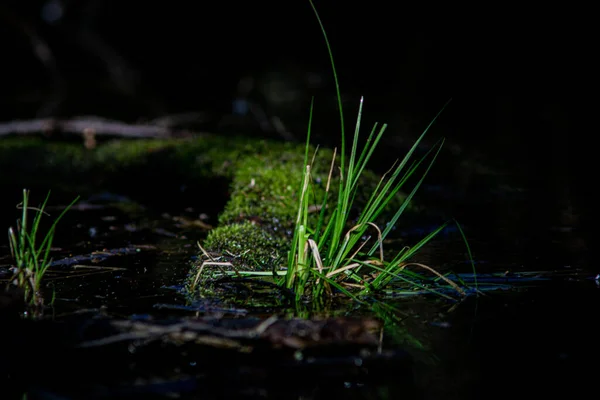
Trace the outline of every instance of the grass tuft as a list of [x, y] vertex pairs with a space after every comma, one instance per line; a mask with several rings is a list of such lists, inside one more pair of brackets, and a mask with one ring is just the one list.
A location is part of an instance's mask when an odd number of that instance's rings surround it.
[[[243, 254], [229, 254], [216, 261], [204, 250], [202, 264], [192, 280], [192, 288], [203, 287], [206, 282], [200, 275], [208, 275], [212, 280], [224, 275], [254, 276], [260, 279], [271, 278], [288, 293], [293, 291], [296, 304], [310, 298], [314, 305], [323, 304], [339, 293], [358, 302], [378, 303], [387, 310], [397, 312], [394, 308], [377, 300], [377, 294], [388, 296], [429, 293], [451, 300], [468, 295], [472, 291], [445, 275], [428, 266], [411, 260], [417, 252], [451, 223], [457, 223], [471, 260], [470, 250], [463, 231], [456, 221], [446, 222], [411, 247], [405, 247], [390, 259], [385, 258], [383, 244], [391, 231], [407, 208], [435, 162], [444, 144], [444, 139], [439, 140], [425, 155], [415, 160], [413, 156], [424, 137], [449, 103], [445, 104], [421, 134], [403, 158], [396, 161], [371, 190], [364, 187], [365, 178], [371, 174], [367, 168], [387, 128], [386, 124], [375, 124], [360, 147], [360, 132], [364, 101], [360, 99], [354, 133], [348, 154], [346, 150], [346, 137], [340, 89], [331, 47], [324, 28], [313, 2], [309, 0], [321, 28], [328, 51], [334, 78], [340, 118], [341, 145], [332, 152], [330, 162], [317, 147], [312, 156], [310, 143], [314, 101], [310, 105], [308, 126], [301, 173], [295, 193], [297, 200], [296, 208], [290, 212], [293, 228], [291, 241], [277, 244], [274, 251], [288, 247], [286, 268], [282, 268], [276, 251], [256, 261], [256, 267], [250, 266], [252, 260], [242, 260], [242, 269], [234, 268], [232, 261], [252, 254], [253, 245]], [[216, 250], [235, 247], [228, 236]], [[323, 191], [319, 172], [328, 170], [327, 181]], [[402, 200], [404, 189], [409, 181], [413, 186], [408, 195]], [[210, 249], [216, 244], [214, 230], [209, 237]], [[377, 225], [386, 215], [391, 215], [384, 226]], [[260, 271], [266, 266], [272, 266], [272, 271]], [[390, 214], [388, 208], [393, 205], [396, 211]], [[359, 214], [356, 204], [364, 204]], [[225, 265], [233, 270], [222, 270]], [[243, 239], [253, 235], [242, 234]]]
[[[39, 208], [29, 207], [29, 190], [23, 189], [23, 200], [17, 207], [22, 209], [21, 219], [17, 221], [17, 229], [9, 228], [8, 235], [11, 254], [15, 262], [14, 272], [11, 283], [24, 290], [26, 302], [33, 306], [43, 306], [44, 300], [40, 288], [42, 279], [52, 262], [50, 252], [57, 224], [67, 211], [78, 201], [78, 197], [62, 211], [60, 215], [56, 218], [46, 234], [42, 237], [41, 244], [38, 240], [39, 229], [42, 216], [49, 214], [44, 211], [50, 196], [50, 191]], [[36, 211], [30, 226], [29, 225], [29, 210]]]
[[[311, 172], [313, 165], [307, 161], [312, 120], [312, 103], [310, 111], [303, 176], [300, 186], [296, 223], [288, 259], [287, 273], [281, 284], [296, 293], [296, 301], [306, 296], [318, 299], [332, 294], [334, 289], [354, 298], [371, 294], [380, 290], [394, 282], [403, 282], [422, 290], [426, 290], [451, 299], [447, 294], [436, 291], [423, 282], [432, 282], [426, 277], [407, 270], [409, 266], [416, 266], [431, 273], [462, 296], [466, 295], [465, 291], [452, 281], [429, 267], [422, 264], [409, 262], [412, 256], [449, 224], [444, 224], [432, 232], [411, 248], [405, 248], [389, 261], [384, 259], [383, 242], [400, 217], [419, 188], [438, 156], [445, 140], [440, 140], [420, 160], [412, 161], [413, 154], [423, 138], [448, 104], [447, 102], [426, 128], [402, 160], [397, 160], [392, 167], [381, 179], [357, 219], [351, 222], [350, 215], [359, 187], [359, 180], [376, 149], [387, 127], [375, 123], [361, 151], [358, 145], [364, 98], [360, 99], [355, 129], [349, 156], [345, 150], [345, 132], [340, 89], [331, 47], [325, 30], [313, 2], [309, 0], [321, 28], [328, 51], [334, 78], [341, 124], [341, 147], [339, 155], [339, 180], [337, 201], [333, 204], [327, 203], [336, 159], [334, 155], [325, 192], [320, 206], [309, 204], [309, 198], [317, 199], [317, 193], [310, 193], [312, 186]], [[374, 223], [392, 200], [421, 166], [426, 166], [410, 193], [382, 230]], [[320, 209], [318, 222], [313, 226], [309, 226], [308, 210]], [[375, 231], [377, 239], [369, 246], [371, 230]]]

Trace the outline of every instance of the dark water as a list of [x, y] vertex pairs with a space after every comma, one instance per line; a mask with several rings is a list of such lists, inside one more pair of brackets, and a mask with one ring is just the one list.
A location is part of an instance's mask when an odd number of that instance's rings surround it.
[[[370, 375], [338, 380], [330, 378], [348, 359], [302, 370], [286, 369], [268, 355], [247, 369], [246, 361], [217, 354], [191, 355], [141, 344], [90, 351], [69, 351], [71, 343], [110, 333], [102, 318], [134, 319], [220, 316], [228, 305], [218, 303], [191, 312], [177, 290], [206, 231], [181, 224], [180, 217], [214, 223], [224, 200], [209, 202], [203, 186], [169, 177], [145, 176], [133, 182], [129, 176], [113, 187], [92, 187], [84, 194], [51, 182], [31, 184], [25, 178], [0, 186], [0, 230], [15, 224], [23, 185], [31, 189], [35, 204], [52, 188], [51, 205], [62, 206], [81, 193], [83, 202], [100, 208], [70, 211], [59, 225], [53, 253], [55, 260], [136, 246], [150, 246], [137, 253], [109, 257], [99, 262], [80, 261], [98, 270], [55, 269], [49, 277], [57, 300], [35, 324], [0, 321], [0, 385], [0, 398], [75, 399], [102, 398], [269, 398], [444, 399], [525, 398], [549, 395], [582, 398], [597, 387], [600, 330], [594, 320], [600, 301], [597, 266], [592, 257], [593, 180], [588, 177], [595, 156], [580, 115], [592, 112], [583, 93], [589, 86], [586, 38], [595, 36], [565, 28], [565, 7], [556, 10], [557, 18], [517, 12], [498, 18], [499, 26], [485, 18], [473, 19], [453, 5], [450, 10], [390, 10], [378, 2], [368, 5], [320, 8], [334, 48], [346, 107], [346, 132], [352, 132], [359, 96], [366, 95], [363, 126], [379, 121], [391, 124], [373, 167], [382, 173], [400, 156], [450, 97], [454, 98], [426, 140], [428, 146], [444, 135], [448, 143], [415, 201], [431, 210], [424, 217], [401, 219], [394, 235], [413, 243], [449, 218], [456, 218], [466, 231], [482, 281], [486, 274], [508, 272], [507, 278], [534, 271], [544, 272], [541, 279], [499, 281], [501, 288], [456, 304], [429, 297], [401, 298], [396, 305], [407, 316], [400, 328], [428, 348], [423, 349], [388, 330], [383, 337], [386, 348], [397, 351], [396, 356], [372, 365]], [[92, 114], [134, 122], [191, 112], [197, 117], [189, 127], [227, 135], [252, 132], [280, 140], [288, 137], [235, 110], [233, 101], [243, 99], [284, 120], [296, 140], [303, 141], [310, 96], [316, 95], [313, 138], [330, 146], [339, 143], [328, 58], [310, 8], [304, 4], [220, 5], [147, 4], [142, 8], [116, 1], [36, 2], [0, 6], [0, 26], [7, 62], [1, 75], [0, 120]], [[465, 248], [456, 230], [448, 229], [422, 251], [418, 260], [446, 271], [471, 272]], [[280, 71], [282, 59], [298, 76], [277, 82], [295, 96], [287, 105], [273, 101], [279, 97], [269, 76]], [[244, 308], [243, 318], [265, 317], [280, 309]], [[0, 271], [11, 262], [6, 241], [0, 241]], [[45, 6], [60, 7], [66, 14], [54, 21], [49, 20]], [[240, 82], [249, 76], [255, 85], [249, 93], [240, 93]], [[56, 65], [34, 52], [45, 44]], [[315, 71], [323, 84], [303, 91]], [[3, 374], [7, 371], [27, 371], [19, 376]], [[144, 207], [131, 209], [127, 198]], [[16, 172], [3, 170], [0, 180]]]
[[[410, 315], [402, 327], [428, 348], [420, 350], [394, 340], [393, 331], [384, 335], [385, 348], [408, 350], [407, 354], [372, 368], [379, 376], [351, 381], [321, 380], [325, 373], [297, 373], [309, 383], [289, 386], [255, 377], [249, 380], [226, 359], [209, 362], [230, 380], [214, 380], [194, 369], [182, 354], [156, 353], [170, 364], [169, 373], [155, 363], [120, 364], [121, 378], [117, 378], [107, 354], [92, 353], [83, 360], [91, 372], [79, 378], [82, 390], [66, 376], [51, 374], [52, 380], [33, 378], [32, 383], [16, 385], [15, 390], [29, 390], [32, 398], [160, 398], [167, 392], [179, 393], [184, 398], [214, 397], [329, 398], [336, 396], [351, 398], [481, 398], [520, 397], [561, 393], [576, 399], [591, 390], [597, 371], [599, 329], [594, 318], [600, 302], [600, 289], [588, 253], [589, 241], [577, 218], [581, 210], [562, 206], [565, 196], [549, 199], [547, 188], [535, 185], [516, 168], [506, 168], [499, 173], [478, 171], [479, 165], [456, 171], [456, 158], [448, 156], [439, 160], [439, 169], [432, 175], [416, 200], [435, 211], [422, 218], [400, 222], [394, 234], [408, 241], [416, 240], [450, 216], [459, 219], [470, 241], [479, 275], [508, 271], [513, 274], [534, 271], [555, 272], [542, 279], [504, 282], [504, 288], [466, 299], [459, 305], [431, 298], [415, 298], [398, 301], [397, 306]], [[78, 328], [100, 315], [118, 318], [169, 318], [191, 316], [199, 312], [176, 308], [187, 304], [177, 290], [196, 252], [195, 243], [206, 235], [205, 230], [182, 225], [172, 217], [195, 218], [204, 211], [199, 193], [182, 191], [174, 195], [172, 202], [157, 202], [136, 194], [98, 191], [83, 203], [99, 207], [92, 210], [73, 209], [61, 222], [57, 234], [55, 259], [136, 245], [151, 245], [155, 248], [131, 255], [111, 257], [97, 264], [105, 269], [72, 273], [65, 279], [58, 267], [50, 282], [56, 293], [56, 304], [45, 312], [47, 339], [57, 333], [48, 321], [78, 321], [72, 325]], [[464, 246], [456, 230], [447, 229], [419, 255], [419, 260], [442, 269], [465, 273], [471, 272]], [[10, 211], [20, 199], [17, 186], [6, 187], [1, 221], [6, 226], [14, 222], [18, 210]], [[57, 191], [51, 196], [52, 205], [67, 204], [76, 194]], [[118, 207], [134, 198], [145, 207], [130, 212]], [[56, 359], [49, 342], [42, 340], [40, 353]], [[249, 308], [243, 317], [268, 315], [269, 310]], [[8, 247], [2, 244], [0, 264], [9, 264]], [[213, 222], [218, 211], [208, 206], [207, 222]], [[145, 384], [132, 385], [138, 375], [148, 378]], [[126, 376], [130, 384], [109, 384]], [[198, 315], [214, 315], [221, 305]], [[47, 188], [31, 188], [38, 197]], [[124, 356], [116, 350], [113, 361]], [[43, 360], [43, 365], [60, 361]]]

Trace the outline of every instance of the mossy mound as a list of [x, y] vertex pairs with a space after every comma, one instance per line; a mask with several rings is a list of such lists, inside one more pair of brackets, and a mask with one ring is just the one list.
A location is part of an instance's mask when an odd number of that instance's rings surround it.
[[[157, 191], [158, 181], [173, 182], [173, 188], [180, 181], [196, 182], [206, 187], [206, 198], [215, 196], [213, 183], [219, 179], [223, 182], [229, 182], [229, 199], [219, 217], [219, 227], [210, 232], [202, 246], [211, 254], [223, 257], [240, 269], [271, 271], [284, 266], [296, 219], [301, 181], [305, 169], [304, 162], [305, 146], [301, 144], [284, 143], [240, 137], [228, 137], [204, 135], [192, 139], [168, 140], [115, 140], [102, 143], [93, 149], [87, 149], [80, 143], [71, 143], [25, 138], [12, 138], [0, 140], [0, 168], [3, 172], [0, 183], [10, 181], [25, 185], [34, 180], [83, 190], [104, 187], [141, 193], [145, 196], [165, 196]], [[311, 173], [312, 179], [311, 204], [320, 205], [324, 196], [333, 155], [332, 150], [309, 148], [309, 158], [313, 160]], [[366, 170], [361, 177], [360, 188], [354, 200], [354, 212], [357, 216], [379, 181], [379, 176]], [[339, 181], [339, 159], [335, 162], [327, 204], [333, 204], [336, 200]], [[400, 194], [388, 205], [392, 212], [403, 202], [404, 196]], [[202, 253], [198, 262], [191, 270], [189, 276], [195, 280], [198, 266], [207, 259]], [[319, 216], [316, 211], [310, 215], [313, 225]]]
[[[298, 210], [298, 205], [303, 174], [305, 170], [304, 161], [305, 146], [288, 144], [282, 147], [265, 147], [258, 149], [251, 155], [237, 159], [236, 166], [232, 177], [230, 198], [219, 218], [219, 227], [210, 232], [203, 246], [213, 259], [217, 258], [233, 264], [235, 270], [256, 271], [276, 271], [285, 268]], [[311, 147], [309, 153], [311, 162], [311, 191], [309, 191], [309, 203], [317, 206], [322, 204], [322, 200], [325, 195], [334, 151], [322, 149], [315, 153]], [[361, 177], [350, 220], [358, 215], [379, 182], [380, 177], [370, 171], [365, 171]], [[201, 254], [195, 266], [190, 272], [187, 287], [200, 294], [211, 293], [212, 288], [197, 284], [198, 280], [197, 272], [204, 262], [211, 261], [206, 254]], [[336, 204], [339, 181], [338, 158], [333, 170], [327, 204]], [[389, 210], [395, 210], [404, 202], [405, 196], [399, 193], [389, 204]], [[316, 226], [319, 213], [316, 207], [314, 212], [309, 215], [309, 226]]]

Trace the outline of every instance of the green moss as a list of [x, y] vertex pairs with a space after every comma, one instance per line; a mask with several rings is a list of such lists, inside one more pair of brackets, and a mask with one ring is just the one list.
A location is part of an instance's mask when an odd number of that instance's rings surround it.
[[[299, 191], [303, 173], [304, 149], [299, 146], [292, 149], [279, 149], [245, 158], [238, 163], [231, 186], [231, 197], [219, 219], [220, 224], [227, 224], [249, 218], [258, 219], [262, 225], [284, 234], [292, 229], [296, 214]], [[315, 164], [315, 168], [312, 173], [315, 191], [322, 196], [327, 178], [327, 169], [331, 161], [332, 151], [320, 151]]]
[[[219, 218], [220, 227], [212, 231], [203, 245], [206, 250], [221, 261], [229, 261], [238, 270], [248, 270], [271, 271], [285, 266], [285, 261], [292, 237], [298, 210], [299, 193], [304, 169], [304, 146], [287, 144], [269, 143], [260, 141], [251, 151], [242, 145], [239, 152], [231, 153], [229, 163], [233, 165], [230, 199]], [[311, 173], [313, 190], [309, 192], [311, 204], [320, 205], [324, 196], [333, 154], [332, 150], [320, 149], [313, 160]], [[367, 202], [381, 178], [369, 170], [364, 172], [359, 181], [360, 188], [355, 197], [356, 215]], [[198, 269], [207, 258], [201, 254], [200, 260], [190, 272], [187, 287], [206, 295], [212, 293], [213, 287], [204, 280], [204, 285], [194, 285]], [[340, 177], [333, 175], [327, 204], [334, 204], [337, 200], [337, 190]], [[404, 200], [405, 196], [399, 193], [389, 204], [389, 211], [394, 213]], [[309, 226], [315, 226], [318, 215], [318, 211], [309, 215]], [[390, 217], [389, 213], [381, 219], [381, 226]], [[310, 149], [311, 159], [314, 150]]]
[[[195, 182], [207, 182], [207, 196], [211, 196], [209, 183], [212, 178], [230, 179], [230, 198], [219, 218], [220, 226], [211, 232], [203, 246], [207, 251], [223, 256], [239, 268], [265, 270], [280, 267], [289, 246], [296, 216], [305, 149], [303, 144], [283, 143], [240, 137], [227, 137], [204, 135], [192, 139], [172, 140], [115, 140], [100, 144], [94, 149], [87, 149], [79, 143], [50, 142], [38, 139], [11, 138], [0, 141], [0, 167], [4, 171], [12, 171], [10, 175], [5, 173], [1, 178], [25, 184], [25, 177], [64, 186], [88, 185], [95, 189], [100, 185], [109, 185], [125, 180], [123, 188], [134, 191], [141, 188], [155, 194], [160, 181], [185, 180]], [[333, 151], [326, 149], [319, 149], [312, 165], [312, 181], [311, 204], [320, 205], [325, 192]], [[361, 177], [354, 205], [359, 210], [365, 204], [379, 181], [379, 176], [366, 170]], [[328, 202], [335, 203], [339, 182], [338, 169], [335, 167]], [[400, 195], [388, 205], [392, 213], [402, 203], [404, 196]], [[313, 225], [318, 216], [316, 212], [310, 215]], [[312, 159], [314, 151], [311, 147], [309, 155]], [[189, 274], [195, 277], [196, 267]]]
[[[304, 157], [304, 146], [261, 141], [252, 143], [252, 146], [239, 146], [236, 152], [230, 153], [226, 169], [232, 173], [231, 196], [219, 218], [220, 227], [210, 232], [203, 246], [209, 252], [233, 264], [237, 269], [269, 271], [283, 266], [293, 231], [297, 210], [299, 186], [302, 178]], [[333, 151], [323, 150], [317, 154], [313, 176], [316, 193], [323, 194]], [[196, 280], [197, 268], [207, 259], [201, 255], [200, 260], [190, 272], [190, 281]], [[211, 286], [200, 286], [202, 294], [210, 293]]]
[[228, 260], [233, 261], [238, 268], [249, 270], [269, 270], [277, 266], [281, 262], [282, 251], [287, 247], [284, 239], [273, 234], [253, 222], [247, 221], [246, 222], [230, 224], [216, 228], [210, 232], [204, 244], [206, 248], [212, 252], [220, 255], [227, 256]]

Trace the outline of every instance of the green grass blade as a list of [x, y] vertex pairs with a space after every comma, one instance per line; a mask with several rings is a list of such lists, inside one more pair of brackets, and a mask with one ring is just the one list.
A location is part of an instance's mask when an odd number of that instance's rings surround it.
[[[359, 135], [362, 116], [363, 101], [363, 97], [360, 97], [359, 107], [353, 140], [350, 155], [348, 167], [348, 176], [352, 176], [354, 172], [354, 166], [356, 159], [356, 154], [358, 146], [358, 141]], [[349, 179], [346, 183], [346, 191], [349, 191], [352, 184], [353, 179]]]
[[326, 277], [325, 275], [320, 273], [316, 270], [312, 270], [312, 273], [316, 276], [329, 284], [334, 287], [347, 296], [359, 303], [364, 303], [358, 297], [349, 291], [339, 284], [334, 280]]
[[314, 101], [314, 97], [312, 97], [309, 112], [309, 118], [307, 130], [307, 136], [305, 146], [305, 152], [303, 168], [308, 164], [308, 157], [310, 145], [311, 129], [312, 125], [313, 113]]
[[466, 248], [469, 258], [473, 273], [473, 281], [475, 289], [478, 290], [478, 285], [476, 269], [473, 256], [471, 250], [471, 249], [465, 234], [461, 226], [456, 219], [452, 220], [454, 221], [458, 229], [465, 244]]
[[[383, 277], [380, 281], [376, 280], [383, 275], [387, 278], [396, 278], [410, 285], [421, 289], [429, 292], [436, 295], [446, 298], [450, 300], [456, 300], [453, 298], [443, 293], [437, 291], [419, 283], [406, 278], [401, 274], [403, 273], [394, 272], [386, 268], [383, 268], [357, 260], [353, 260], [353, 262], [361, 263], [366, 267], [371, 268], [382, 273], [375, 279], [371, 283], [371, 285], [374, 289], [379, 290], [385, 286], [388, 282], [382, 285]], [[368, 294], [366, 293], [360, 293], [363, 294]]]
[[[70, 209], [80, 198], [78, 195], [69, 205], [65, 207], [56, 219], [55, 219], [43, 241], [39, 247], [40, 250], [47, 246], [49, 252], [53, 238], [56, 227], [58, 223], [62, 218]], [[43, 213], [43, 208], [42, 211]]]
[[336, 94], [338, 106], [340, 120], [341, 134], [341, 152], [340, 156], [341, 160], [341, 167], [342, 175], [344, 175], [345, 161], [345, 137], [344, 118], [341, 94], [340, 87], [334, 60], [333, 53], [326, 31], [318, 13], [314, 4], [312, 0], [308, 0], [314, 12], [324, 38], [325, 42], [328, 52], [333, 74], [336, 90]]
[[372, 156], [374, 151], [378, 145], [380, 140], [387, 128], [387, 124], [383, 124], [379, 131], [374, 140], [372, 138], [376, 129], [377, 124], [375, 124], [373, 129], [370, 134], [364, 147], [358, 162], [358, 168], [355, 174], [354, 180], [351, 187], [354, 188], [357, 186], [359, 178], [362, 174]]
[[8, 230], [9, 245], [11, 253], [11, 256], [16, 260], [17, 260], [18, 250], [17, 238], [14, 230], [13, 230], [11, 226]]
[[409, 152], [409, 155], [413, 155], [412, 154], [416, 149], [418, 145], [424, 137], [431, 127], [436, 121], [444, 110], [448, 106], [452, 99], [449, 99], [431, 121], [417, 140], [414, 145]]
[[20, 223], [20, 227], [18, 222], [17, 225], [17, 230], [19, 238], [20, 259], [24, 260], [25, 254], [24, 254], [26, 247], [26, 239], [25, 232], [27, 232], [28, 221], [27, 217], [28, 213], [28, 209], [29, 191], [23, 188], [23, 202], [21, 203], [22, 207], [22, 217]]
[[[404, 211], [414, 196], [421, 185], [438, 156], [443, 144], [443, 140], [442, 140], [433, 158], [430, 162], [426, 170], [418, 181], [413, 189], [404, 201], [401, 206], [390, 220], [382, 233], [381, 243], [385, 239], [391, 230], [395, 225], [400, 216]], [[376, 251], [380, 243], [379, 244], [379, 240], [371, 249], [367, 254], [371, 255]], [[381, 206], [375, 213], [374, 218], [376, 218], [383, 209]], [[388, 199], [392, 199], [389, 196]], [[382, 205], [385, 206], [385, 203]]]
[[34, 218], [31, 227], [30, 236], [33, 241], [32, 246], [35, 250], [35, 244], [40, 223], [42, 217], [45, 212], [45, 208], [50, 196], [51, 192], [52, 191], [48, 191], [46, 197], [41, 206], [36, 209], [35, 217]]
[[[336, 91], [336, 95], [340, 119], [341, 135], [340, 160], [340, 176], [341, 176], [338, 193], [338, 202], [337, 204], [338, 212], [334, 221], [334, 229], [331, 238], [331, 249], [335, 249], [337, 246], [341, 237], [343, 229], [343, 223], [347, 217], [344, 204], [344, 181], [347, 177], [346, 170], [345, 133], [344, 118], [340, 87], [332, 49], [326, 31], [314, 4], [312, 0], [308, 0], [314, 12], [324, 38], [325, 43], [327, 48], [332, 69]], [[328, 253], [327, 258], [331, 260], [333, 253]]]

